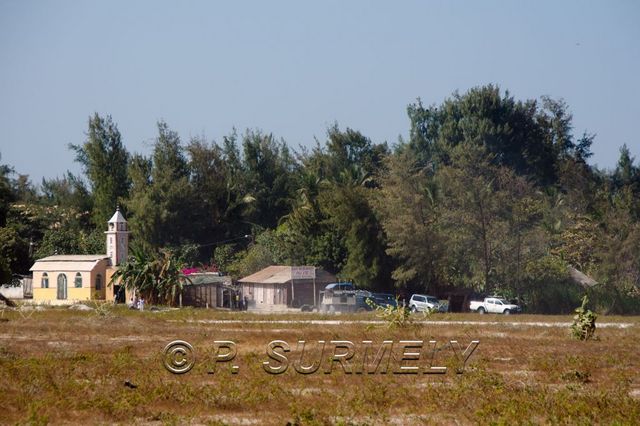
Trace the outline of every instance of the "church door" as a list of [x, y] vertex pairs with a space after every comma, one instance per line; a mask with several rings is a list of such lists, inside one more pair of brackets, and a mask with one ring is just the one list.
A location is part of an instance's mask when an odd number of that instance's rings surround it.
[[57, 299], [62, 300], [67, 299], [67, 279], [65, 274], [59, 274], [57, 278]]

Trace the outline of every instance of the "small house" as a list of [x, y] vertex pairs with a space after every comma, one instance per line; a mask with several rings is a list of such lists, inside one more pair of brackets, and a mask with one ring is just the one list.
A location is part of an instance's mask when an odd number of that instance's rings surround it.
[[274, 265], [238, 280], [242, 296], [248, 300], [248, 309], [259, 309], [274, 310], [292, 308], [298, 308], [304, 305], [316, 306], [320, 300], [320, 292], [328, 284], [336, 281], [336, 276], [320, 268], [309, 266], [299, 267]]

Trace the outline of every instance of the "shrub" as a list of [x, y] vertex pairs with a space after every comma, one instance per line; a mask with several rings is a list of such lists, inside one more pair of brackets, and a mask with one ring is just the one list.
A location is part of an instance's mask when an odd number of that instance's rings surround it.
[[401, 304], [396, 296], [396, 302], [395, 306], [391, 305], [383, 306], [378, 305], [370, 299], [366, 299], [366, 303], [375, 308], [376, 316], [382, 319], [387, 323], [389, 327], [404, 327], [412, 323], [413, 318], [409, 309], [402, 303]]
[[574, 321], [571, 327], [571, 331], [574, 338], [581, 340], [588, 340], [594, 337], [596, 327], [595, 323], [597, 318], [596, 314], [590, 310], [587, 309], [587, 305], [589, 301], [587, 295], [584, 295], [581, 306], [575, 310], [576, 315], [574, 317]]

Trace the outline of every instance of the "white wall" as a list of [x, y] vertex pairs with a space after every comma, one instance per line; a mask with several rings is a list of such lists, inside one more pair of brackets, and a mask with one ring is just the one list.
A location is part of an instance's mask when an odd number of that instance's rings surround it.
[[23, 289], [22, 285], [21, 285], [17, 287], [9, 287], [2, 285], [4, 286], [0, 286], [0, 294], [1, 294], [7, 298], [12, 299], [23, 299], [24, 295], [23, 294]]

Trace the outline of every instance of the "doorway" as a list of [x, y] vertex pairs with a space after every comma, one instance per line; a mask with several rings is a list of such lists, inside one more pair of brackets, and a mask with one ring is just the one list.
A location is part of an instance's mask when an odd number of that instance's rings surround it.
[[59, 274], [57, 278], [57, 299], [60, 300], [66, 300], [67, 298], [67, 279], [65, 274]]

